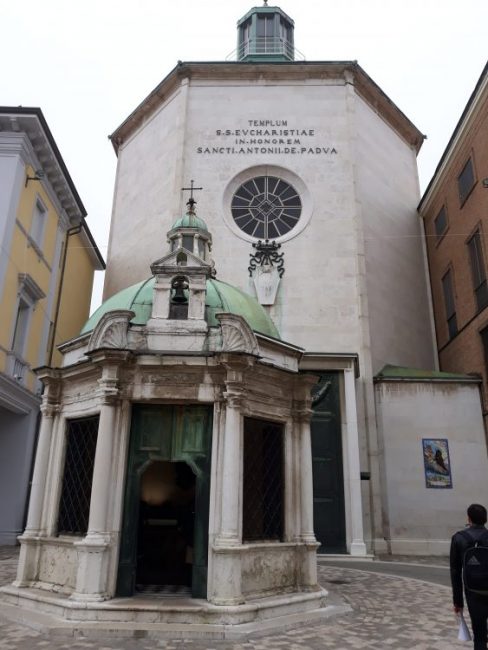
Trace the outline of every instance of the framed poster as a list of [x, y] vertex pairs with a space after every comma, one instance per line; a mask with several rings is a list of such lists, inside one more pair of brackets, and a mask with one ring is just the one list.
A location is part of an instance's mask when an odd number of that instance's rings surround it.
[[452, 479], [448, 443], [448, 439], [437, 439], [423, 438], [422, 443], [426, 488], [452, 488]]

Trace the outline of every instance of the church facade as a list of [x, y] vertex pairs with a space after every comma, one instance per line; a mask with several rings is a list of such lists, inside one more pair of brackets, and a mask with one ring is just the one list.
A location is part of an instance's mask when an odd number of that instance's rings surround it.
[[61, 346], [63, 366], [38, 371], [45, 384], [44, 411], [30, 506], [16, 584], [3, 590], [3, 598], [41, 603], [47, 599], [56, 612], [72, 619], [143, 620], [141, 594], [175, 587], [206, 603], [203, 610], [157, 607], [157, 622], [240, 624], [284, 614], [306, 617], [327, 611], [327, 597], [317, 584], [316, 552], [365, 556], [384, 553], [443, 554], [468, 502], [482, 500], [488, 486], [488, 465], [477, 378], [437, 371], [423, 236], [416, 208], [419, 196], [416, 156], [424, 137], [356, 62], [308, 62], [294, 60], [293, 21], [276, 6], [253, 8], [238, 24], [239, 41], [237, 62], [180, 63], [111, 136], [118, 160], [103, 306], [89, 320], [78, 337]]

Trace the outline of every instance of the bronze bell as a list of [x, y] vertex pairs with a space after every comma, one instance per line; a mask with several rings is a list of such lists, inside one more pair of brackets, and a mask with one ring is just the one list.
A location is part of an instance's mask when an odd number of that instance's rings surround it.
[[180, 304], [189, 302], [184, 292], [188, 287], [188, 283], [182, 278], [177, 278], [173, 283], [173, 287], [174, 293], [172, 297], [172, 303], [180, 303]]

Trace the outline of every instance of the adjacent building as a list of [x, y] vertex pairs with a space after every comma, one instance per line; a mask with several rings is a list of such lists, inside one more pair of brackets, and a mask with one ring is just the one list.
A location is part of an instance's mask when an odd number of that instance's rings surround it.
[[84, 220], [86, 212], [40, 108], [0, 107], [0, 288], [0, 495], [0, 544], [14, 544], [23, 529], [41, 399], [42, 387], [34, 372], [36, 367], [60, 363], [58, 344], [76, 334], [88, 316], [94, 271], [104, 269], [104, 262]]
[[488, 296], [487, 270], [488, 255], [486, 234], [488, 227], [488, 67], [486, 65], [466, 106], [419, 205], [419, 211], [424, 220], [435, 322], [436, 338], [440, 369], [454, 372], [475, 373], [483, 378], [483, 413], [485, 421], [488, 414]]

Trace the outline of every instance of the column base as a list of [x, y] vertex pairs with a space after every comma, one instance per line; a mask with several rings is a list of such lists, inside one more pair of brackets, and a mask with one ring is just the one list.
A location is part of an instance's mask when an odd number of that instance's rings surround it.
[[366, 556], [367, 554], [367, 550], [366, 546], [364, 542], [356, 541], [351, 543], [350, 550], [350, 555], [353, 556]]
[[101, 602], [108, 600], [110, 596], [103, 594], [90, 594], [77, 592], [73, 592], [69, 597], [69, 600], [80, 602], [94, 603]]
[[111, 549], [110, 543], [111, 539], [110, 535], [106, 533], [90, 533], [82, 540], [74, 543], [78, 551], [78, 569], [76, 583], [76, 587], [71, 597], [72, 600], [87, 602], [98, 602], [107, 600], [110, 596], [107, 589], [109, 581], [108, 568], [109, 570], [109, 553]]

